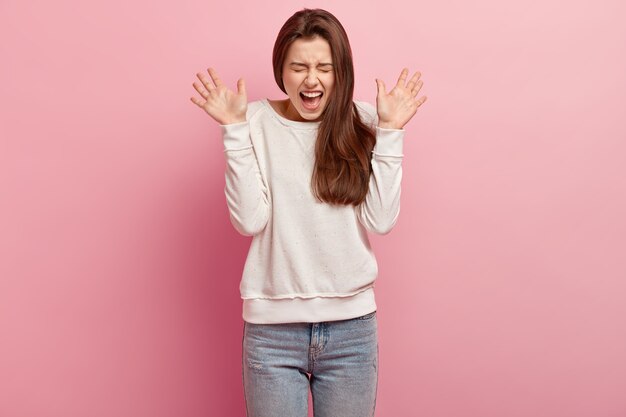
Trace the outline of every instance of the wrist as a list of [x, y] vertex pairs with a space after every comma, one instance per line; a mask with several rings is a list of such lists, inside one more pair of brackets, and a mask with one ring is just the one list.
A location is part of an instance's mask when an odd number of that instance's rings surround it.
[[241, 119], [242, 118], [236, 118], [238, 119], [234, 119], [223, 121], [224, 122], [219, 124], [224, 125], [240, 123], [247, 121], [245, 118]]
[[377, 127], [385, 129], [402, 129], [402, 126], [399, 126], [393, 123], [387, 122], [379, 122]]

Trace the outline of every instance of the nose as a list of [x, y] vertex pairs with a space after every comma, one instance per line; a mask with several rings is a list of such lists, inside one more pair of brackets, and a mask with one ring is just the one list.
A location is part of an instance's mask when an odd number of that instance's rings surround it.
[[305, 85], [307, 85], [307, 87], [313, 87], [318, 84], [318, 79], [316, 73], [314, 72], [309, 72], [305, 80]]

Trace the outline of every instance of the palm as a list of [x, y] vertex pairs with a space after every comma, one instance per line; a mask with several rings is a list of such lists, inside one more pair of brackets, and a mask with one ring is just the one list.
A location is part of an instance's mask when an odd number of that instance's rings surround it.
[[426, 95], [418, 99], [416, 97], [423, 83], [419, 78], [421, 74], [417, 71], [409, 82], [405, 84], [408, 73], [408, 69], [405, 68], [401, 73], [397, 83], [389, 93], [386, 92], [385, 86], [382, 80], [377, 80], [378, 91], [376, 100], [379, 122], [379, 126], [400, 129], [414, 116], [419, 106], [426, 100]]
[[199, 86], [194, 82], [193, 86], [200, 94], [204, 98], [204, 102], [194, 97], [190, 98], [195, 104], [202, 108], [214, 119], [221, 124], [225, 124], [234, 123], [246, 120], [247, 102], [247, 95], [244, 80], [239, 78], [237, 85], [239, 91], [235, 92], [226, 87], [218, 76], [214, 69], [210, 68], [208, 70], [213, 82], [212, 84], [204, 75], [197, 74], [202, 83], [203, 87]]

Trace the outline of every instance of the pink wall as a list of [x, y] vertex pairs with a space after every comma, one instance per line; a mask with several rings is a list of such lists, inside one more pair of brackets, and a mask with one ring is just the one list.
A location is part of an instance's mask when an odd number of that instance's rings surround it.
[[617, 0], [516, 2], [494, 0], [427, 2], [274, 2], [269, 8], [247, 1], [206, 2], [120, 1], [2, 1], [0, 10], [0, 417], [156, 417], [245, 416], [241, 378], [241, 307], [238, 284], [249, 242], [230, 226], [223, 190], [223, 148], [217, 124], [191, 102], [195, 73], [213, 65], [232, 88], [239, 76], [246, 78], [250, 100], [284, 97], [273, 82], [271, 63], [272, 44], [282, 23], [302, 6], [327, 8], [343, 22], [352, 42], [357, 76], [356, 98], [375, 102], [375, 76], [392, 85], [403, 66], [421, 71], [427, 101], [407, 127], [402, 208], [397, 228], [386, 237], [371, 236], [380, 264], [377, 294], [381, 354], [377, 416], [483, 417], [626, 417], [626, 197], [626, 126], [623, 122], [626, 81], [624, 3]]

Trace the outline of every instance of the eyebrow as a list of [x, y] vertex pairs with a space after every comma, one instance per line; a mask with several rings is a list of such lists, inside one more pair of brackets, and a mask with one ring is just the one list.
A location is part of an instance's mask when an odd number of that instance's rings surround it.
[[[305, 63], [299, 62], [295, 62], [295, 61], [288, 64], [290, 65], [307, 66]], [[319, 63], [318, 66], [333, 66], [333, 64], [331, 63], [326, 62], [322, 63]]]

